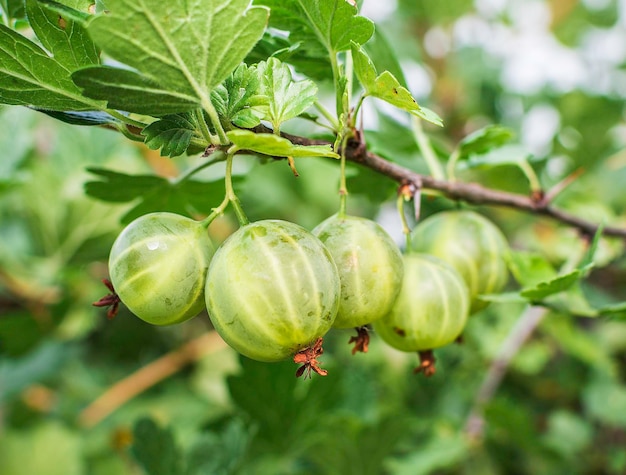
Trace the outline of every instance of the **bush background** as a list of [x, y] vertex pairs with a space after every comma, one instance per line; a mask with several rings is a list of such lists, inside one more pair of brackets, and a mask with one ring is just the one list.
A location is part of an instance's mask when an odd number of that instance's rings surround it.
[[[130, 205], [99, 202], [84, 195], [83, 184], [94, 179], [87, 167], [105, 167], [131, 173], [172, 177], [199, 163], [200, 157], [167, 159], [110, 131], [65, 125], [24, 108], [4, 107], [0, 111], [0, 474], [14, 475], [238, 473], [247, 474], [620, 474], [626, 472], [626, 326], [620, 318], [585, 319], [551, 311], [514, 359], [500, 387], [485, 409], [484, 440], [472, 442], [464, 432], [480, 384], [508, 334], [525, 310], [516, 304], [494, 304], [470, 320], [463, 343], [438, 350], [439, 372], [430, 380], [411, 374], [417, 357], [392, 351], [374, 337], [369, 354], [352, 356], [346, 343], [351, 332], [332, 331], [322, 360], [330, 376], [304, 381], [294, 379], [294, 363], [263, 365], [239, 357], [217, 340], [202, 340], [201, 349], [183, 354], [186, 364], [106, 415], [91, 411], [91, 404], [120, 380], [131, 378], [121, 394], [137, 388], [137, 372], [159, 358], [166, 357], [211, 329], [206, 314], [170, 329], [147, 326], [124, 310], [112, 321], [90, 304], [107, 292], [99, 281], [106, 276], [106, 258]], [[581, 167], [585, 171], [558, 199], [557, 204], [589, 219], [624, 225], [626, 169], [626, 2], [622, 0], [477, 0], [368, 2], [362, 6], [399, 57], [407, 83], [419, 102], [436, 110], [446, 121], [443, 130], [427, 128], [437, 148], [448, 151], [465, 135], [488, 123], [500, 123], [517, 132], [516, 143], [533, 156], [532, 163], [546, 189]], [[301, 161], [297, 181], [283, 162], [262, 164], [242, 158], [237, 165], [239, 195], [250, 218], [284, 218], [311, 228], [337, 209], [338, 166], [324, 161]], [[537, 217], [505, 209], [479, 209], [502, 227], [514, 248], [540, 250], [559, 267], [583, 249], [574, 232]], [[372, 102], [367, 105], [366, 136], [370, 149], [415, 170], [426, 171], [402, 116]], [[401, 242], [399, 221], [393, 211], [394, 186], [384, 178], [370, 177], [354, 168], [348, 211], [377, 219]], [[604, 241], [599, 248], [601, 263], [582, 288], [591, 302], [608, 303], [626, 296], [626, 261], [620, 241]], [[528, 183], [517, 167], [462, 170], [458, 178], [527, 194]], [[224, 239], [236, 226], [228, 214], [209, 229], [216, 243]], [[455, 205], [432, 196], [423, 200], [424, 216]], [[306, 134], [308, 125], [295, 122], [289, 131]]]

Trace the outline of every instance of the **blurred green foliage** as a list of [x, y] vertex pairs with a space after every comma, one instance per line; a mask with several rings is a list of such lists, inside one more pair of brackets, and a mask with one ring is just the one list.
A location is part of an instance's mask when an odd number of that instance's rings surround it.
[[[485, 408], [484, 440], [476, 441], [466, 437], [466, 425], [482, 380], [506, 337], [525, 310], [520, 303], [496, 302], [470, 320], [462, 343], [437, 351], [439, 372], [428, 380], [412, 373], [416, 358], [387, 348], [374, 335], [369, 354], [352, 356], [346, 344], [350, 332], [331, 332], [322, 361], [330, 376], [296, 381], [293, 363], [261, 364], [240, 357], [224, 347], [207, 348], [206, 355], [136, 396], [103, 419], [88, 419], [83, 411], [114, 384], [210, 329], [206, 314], [173, 328], [151, 328], [124, 310], [111, 322], [92, 303], [107, 292], [99, 280], [106, 277], [106, 257], [123, 219], [160, 203], [190, 214], [208, 213], [222, 192], [209, 187], [222, 173], [211, 168], [199, 173], [201, 196], [193, 189], [177, 190], [169, 179], [202, 163], [198, 157], [157, 158], [155, 153], [108, 130], [66, 125], [26, 108], [0, 108], [0, 473], [4, 475], [144, 474], [395, 474], [621, 474], [626, 472], [626, 325], [620, 316], [585, 319], [552, 310], [512, 362], [499, 389]], [[547, 35], [583, 58], [592, 34], [624, 30], [626, 11], [616, 2], [524, 1], [491, 2], [398, 0], [395, 10], [378, 22], [375, 42], [365, 48], [380, 69], [388, 69], [413, 89], [417, 99], [444, 118], [445, 128], [427, 128], [440, 156], [449, 155], [468, 134], [494, 122], [516, 132], [512, 141], [527, 151], [543, 186], [548, 188], [582, 167], [585, 172], [558, 197], [555, 203], [587, 219], [625, 225], [626, 133], [624, 99], [617, 86], [623, 76], [626, 57], [606, 66], [610, 84], [602, 89], [595, 75], [567, 87], [551, 80], [523, 92], [502, 76], [520, 51], [499, 52], [496, 37], [478, 42], [462, 41], [464, 29], [472, 22], [490, 32], [524, 33], [520, 12], [537, 7], [548, 13], [547, 27], [525, 34]], [[284, 162], [261, 163], [248, 156], [236, 163], [236, 188], [250, 219], [284, 218], [311, 228], [338, 209], [339, 168], [329, 159], [298, 161], [298, 179]], [[541, 253], [546, 264], [568, 271], [586, 250], [575, 232], [547, 220], [511, 210], [480, 208], [503, 229], [514, 248]], [[419, 172], [426, 170], [406, 122], [381, 107], [365, 127], [369, 149]], [[626, 261], [620, 241], [603, 239], [597, 252], [600, 264], [578, 290], [597, 307], [614, 304], [626, 296]], [[401, 226], [389, 203], [396, 191], [393, 182], [356, 167], [349, 167], [350, 213], [379, 218], [397, 235]], [[84, 183], [106, 194], [106, 187], [87, 168], [116, 170], [125, 175], [161, 175], [153, 180], [172, 188], [172, 195], [124, 189], [131, 196], [113, 205], [85, 195]], [[457, 177], [505, 190], [528, 192], [528, 182], [516, 166], [458, 167]], [[234, 221], [228, 214], [209, 229], [217, 243], [233, 230]], [[422, 201], [422, 216], [456, 205], [430, 195]], [[0, 7], [19, 19], [21, 2], [1, 1]], [[125, 180], [100, 173], [118, 194]], [[177, 193], [193, 195], [192, 208], [182, 206]], [[558, 117], [552, 132], [538, 142], [535, 135], [551, 129], [550, 118]], [[289, 131], [297, 133], [310, 126], [296, 123]], [[400, 61], [388, 59], [389, 47]]]

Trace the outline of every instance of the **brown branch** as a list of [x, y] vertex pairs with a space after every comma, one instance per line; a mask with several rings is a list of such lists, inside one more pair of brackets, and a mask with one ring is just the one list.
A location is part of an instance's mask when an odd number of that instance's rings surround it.
[[[454, 182], [438, 180], [426, 175], [422, 175], [388, 161], [371, 152], [359, 153], [353, 153], [357, 148], [352, 147], [347, 150], [347, 159], [360, 164], [389, 177], [399, 183], [412, 183], [419, 187], [440, 191], [450, 199], [461, 200], [473, 204], [503, 206], [517, 209], [548, 217], [575, 228], [588, 235], [593, 235], [599, 229], [599, 224], [593, 223], [571, 214], [551, 205], [547, 200], [534, 200], [530, 197], [487, 188], [476, 183]], [[626, 228], [610, 226], [604, 226], [603, 235], [618, 237], [626, 239]]]
[[[600, 224], [583, 219], [567, 212], [550, 204], [551, 193], [547, 193], [548, 199], [535, 199], [531, 197], [488, 188], [476, 183], [454, 182], [436, 179], [427, 175], [422, 175], [387, 160], [371, 152], [367, 151], [364, 142], [351, 140], [346, 149], [346, 159], [369, 168], [392, 179], [400, 184], [411, 184], [417, 189], [426, 189], [437, 190], [450, 199], [459, 200], [478, 205], [504, 206], [548, 217], [574, 228], [586, 235], [594, 235], [599, 228]], [[282, 135], [293, 143], [300, 145], [309, 145], [328, 144], [328, 141], [307, 138], [283, 133]], [[603, 235], [626, 239], [626, 228], [611, 226], [604, 226]], [[261, 126], [254, 129], [258, 132], [272, 132], [268, 128]]]
[[188, 342], [181, 348], [168, 353], [119, 381], [112, 386], [80, 413], [78, 420], [79, 424], [84, 427], [93, 427], [121, 406], [141, 393], [182, 369], [183, 367], [207, 354], [223, 349], [227, 346], [215, 331], [210, 331]]

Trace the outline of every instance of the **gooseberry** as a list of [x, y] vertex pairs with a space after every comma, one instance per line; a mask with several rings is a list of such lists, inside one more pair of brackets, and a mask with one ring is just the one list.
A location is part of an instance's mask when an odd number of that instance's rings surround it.
[[337, 328], [359, 327], [373, 322], [389, 312], [400, 290], [403, 274], [403, 265], [401, 252], [386, 231], [374, 221], [356, 216], [333, 215], [318, 225], [313, 231], [329, 250], [337, 266], [341, 284], [341, 298], [338, 314], [333, 326]]
[[206, 229], [200, 222], [172, 213], [158, 212], [142, 216], [133, 221], [122, 231], [113, 244], [109, 258], [109, 270], [111, 281], [117, 295], [132, 313], [146, 322], [157, 325], [168, 325], [182, 322], [195, 316], [203, 310], [205, 278], [209, 263], [214, 250]]
[[410, 251], [429, 253], [444, 260], [453, 266], [461, 275], [469, 287], [471, 299], [471, 314], [487, 306], [487, 302], [479, 299], [478, 295], [500, 292], [507, 283], [508, 274], [505, 256], [508, 249], [507, 241], [501, 231], [490, 221], [474, 211], [459, 210], [438, 213], [426, 219], [411, 231]]
[[[206, 304], [212, 324], [223, 339], [238, 352], [252, 359], [268, 362], [278, 361], [314, 344], [331, 328], [339, 307], [340, 285], [337, 269], [329, 252], [318, 238], [299, 225], [282, 220], [262, 220], [243, 226], [228, 238], [217, 250], [211, 262], [206, 283]], [[315, 357], [321, 353], [321, 347], [313, 352]]]
[[451, 266], [440, 259], [426, 254], [412, 253], [404, 256], [404, 276], [401, 290], [390, 312], [384, 317], [374, 322], [373, 329], [385, 342], [394, 348], [407, 352], [416, 352], [435, 349], [451, 343], [461, 335], [467, 321], [469, 308], [469, 299], [468, 288], [459, 273]]

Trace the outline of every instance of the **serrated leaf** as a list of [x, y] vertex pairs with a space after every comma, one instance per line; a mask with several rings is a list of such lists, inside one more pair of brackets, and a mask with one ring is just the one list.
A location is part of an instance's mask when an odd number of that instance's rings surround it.
[[320, 43], [330, 55], [350, 49], [350, 42], [353, 41], [358, 44], [365, 44], [374, 32], [374, 25], [372, 21], [357, 14], [357, 8], [344, 0], [258, 0], [253, 3], [270, 7], [271, 11], [270, 24], [282, 30], [290, 32], [290, 38], [293, 43], [300, 41], [304, 44], [311, 43]]
[[180, 475], [183, 471], [183, 459], [182, 454], [175, 440], [171, 430], [159, 427], [152, 419], [144, 418], [137, 421], [133, 428], [133, 444], [131, 447], [131, 452], [135, 458], [141, 465], [148, 475]]
[[70, 78], [71, 71], [59, 63], [40, 47], [20, 34], [5, 26], [0, 24], [0, 102], [8, 104], [31, 106], [38, 108], [59, 111], [71, 110], [78, 111], [100, 109], [102, 104], [84, 97], [79, 89]]
[[364, 88], [367, 95], [380, 99], [436, 125], [443, 126], [442, 120], [437, 114], [430, 110], [421, 107], [407, 89], [401, 85], [397, 79], [389, 71], [385, 71], [379, 75], [374, 64], [367, 54], [361, 46], [353, 42], [351, 45], [354, 64], [354, 71], [357, 77]]
[[306, 146], [293, 144], [289, 140], [273, 134], [257, 133], [245, 130], [232, 130], [227, 133], [228, 139], [240, 150], [247, 150], [271, 156], [286, 157], [322, 157], [341, 158], [332, 149], [330, 145], [316, 145]]
[[211, 100], [226, 128], [232, 128], [231, 124], [244, 128], [252, 128], [260, 124], [261, 113], [252, 108], [267, 105], [267, 97], [260, 94], [260, 83], [256, 67], [249, 67], [245, 64], [241, 64], [223, 83], [212, 91]]
[[297, 41], [293, 42], [281, 32], [272, 30], [265, 32], [263, 37], [257, 44], [249, 54], [246, 59], [246, 63], [253, 64], [263, 61], [270, 57], [275, 57], [280, 60], [291, 64], [297, 71], [314, 80], [321, 80], [332, 79], [332, 70], [329, 58], [328, 53], [318, 42], [309, 42]]
[[87, 66], [99, 63], [99, 52], [83, 26], [65, 14], [50, 10], [37, 0], [26, 0], [26, 11], [29, 23], [42, 44], [54, 57], [57, 62], [71, 71]]
[[133, 71], [106, 66], [85, 68], [72, 73], [72, 79], [76, 85], [82, 88], [85, 95], [93, 99], [106, 101], [109, 108], [147, 115], [160, 116], [188, 111], [197, 108], [198, 104], [195, 97], [180, 93], [171, 91], [163, 87], [149, 78]]
[[269, 101], [268, 106], [261, 109], [265, 112], [263, 119], [268, 120], [272, 124], [274, 131], [278, 132], [282, 123], [301, 114], [316, 101], [317, 87], [311, 80], [293, 81], [291, 71], [287, 65], [275, 58], [271, 58], [266, 62], [260, 62], [257, 67], [261, 85], [260, 90], [261, 94], [268, 97]]
[[511, 129], [498, 125], [489, 125], [470, 134], [463, 139], [459, 144], [459, 159], [467, 158], [471, 155], [480, 155], [486, 153], [492, 149], [501, 147], [511, 140], [514, 135]]
[[235, 419], [230, 421], [220, 433], [209, 432], [204, 434], [195, 441], [188, 454], [187, 470], [186, 475], [202, 475], [206, 474], [225, 475], [234, 473], [243, 460], [253, 435], [240, 420]]
[[249, 7], [249, 0], [174, 0], [166, 2], [159, 0], [109, 0], [106, 5], [111, 12], [96, 17], [89, 23], [88, 30], [97, 44], [113, 58], [135, 69], [144, 77], [161, 86], [162, 90], [176, 97], [192, 97], [205, 108], [210, 107], [210, 94], [242, 61], [261, 36], [266, 26], [268, 15], [267, 9], [260, 7]]
[[522, 297], [526, 298], [532, 301], [540, 301], [554, 294], [562, 292], [569, 289], [583, 277], [581, 270], [577, 269], [573, 271], [562, 275], [548, 281], [538, 283], [536, 286], [528, 288], [524, 288], [520, 293]]
[[183, 154], [188, 148], [194, 135], [200, 136], [196, 129], [195, 125], [186, 114], [177, 114], [163, 117], [163, 118], [152, 123], [143, 129], [142, 133], [145, 137], [145, 144], [151, 149], [160, 151], [161, 156], [166, 156], [175, 157]]

